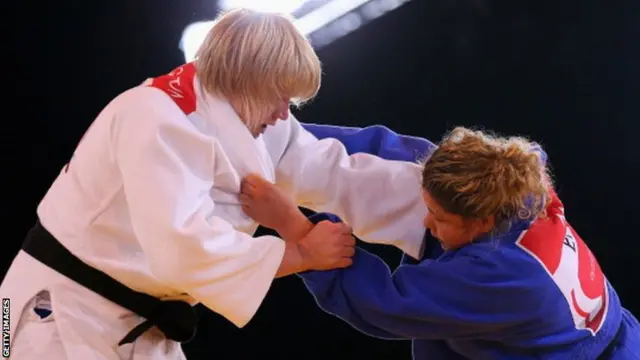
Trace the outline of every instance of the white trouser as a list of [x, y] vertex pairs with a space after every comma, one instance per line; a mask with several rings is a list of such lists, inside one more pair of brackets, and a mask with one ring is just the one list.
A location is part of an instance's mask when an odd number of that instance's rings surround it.
[[34, 311], [35, 307], [50, 309], [49, 293], [45, 292], [38, 295], [29, 303], [22, 313], [13, 340], [10, 359], [21, 360], [52, 359], [50, 360], [66, 360], [71, 358], [66, 353], [58, 331], [54, 317], [52, 314], [43, 318]]
[[[24, 252], [20, 252], [10, 268], [0, 288], [0, 297], [11, 299], [11, 354], [9, 359], [16, 360], [185, 360], [185, 356], [179, 343], [167, 339], [155, 328], [146, 332], [133, 343], [120, 346], [116, 345], [127, 332], [140, 323], [143, 319], [49, 269]], [[36, 313], [35, 308], [50, 309], [51, 313], [45, 316]]]

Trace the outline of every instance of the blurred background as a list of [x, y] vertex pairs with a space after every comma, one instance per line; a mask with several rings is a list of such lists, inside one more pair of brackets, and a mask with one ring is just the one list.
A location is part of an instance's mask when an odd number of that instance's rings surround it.
[[[541, 143], [548, 152], [569, 220], [590, 246], [628, 309], [640, 316], [638, 251], [640, 154], [637, 149], [640, 113], [640, 1], [412, 0], [209, 1], [199, 0], [121, 0], [88, 2], [61, 0], [38, 7], [29, 2], [9, 2], [7, 44], [3, 57], [9, 60], [3, 73], [5, 115], [1, 141], [3, 162], [2, 210], [2, 262], [4, 274], [28, 229], [35, 223], [35, 207], [95, 116], [114, 96], [152, 76], [163, 74], [190, 59], [218, 10], [239, 6], [293, 13], [300, 28], [310, 36], [324, 65], [323, 86], [316, 100], [295, 113], [301, 121], [356, 126], [383, 124], [398, 132], [437, 140], [448, 130], [457, 125], [479, 127], [504, 133], [524, 135]], [[202, 308], [198, 338], [184, 347], [190, 359], [260, 359], [267, 355], [283, 359], [411, 359], [409, 342], [376, 340], [365, 336], [319, 309], [298, 278], [277, 279], [258, 314], [244, 330], [237, 329], [221, 317]], [[367, 246], [395, 267], [399, 254], [392, 248]]]

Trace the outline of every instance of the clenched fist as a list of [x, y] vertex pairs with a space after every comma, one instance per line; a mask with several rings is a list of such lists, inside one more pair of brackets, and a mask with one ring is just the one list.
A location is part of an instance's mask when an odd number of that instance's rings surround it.
[[298, 242], [305, 269], [312, 270], [327, 270], [347, 267], [352, 264], [352, 258], [355, 253], [355, 239], [352, 235], [352, 229], [348, 226], [342, 223], [335, 223], [328, 221], [321, 221], [313, 227], [311, 231]]
[[241, 193], [239, 197], [244, 212], [255, 221], [265, 227], [275, 230], [286, 240], [297, 240], [308, 233], [313, 226], [299, 209], [293, 199], [273, 184], [262, 178], [256, 175], [250, 174], [241, 181]]

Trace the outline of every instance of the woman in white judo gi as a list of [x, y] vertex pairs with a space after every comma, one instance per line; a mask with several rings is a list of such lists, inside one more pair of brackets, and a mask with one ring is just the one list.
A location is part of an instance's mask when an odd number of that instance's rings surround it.
[[[0, 288], [0, 297], [11, 299], [11, 358], [18, 360], [47, 359], [184, 359], [179, 342], [192, 336], [190, 322], [177, 331], [172, 324], [188, 318], [180, 307], [167, 309], [165, 305], [201, 303], [241, 327], [251, 320], [274, 278], [309, 269], [327, 269], [348, 266], [354, 250], [351, 231], [365, 241], [393, 244], [409, 254], [419, 254], [424, 233], [421, 225], [426, 209], [419, 196], [420, 167], [415, 163], [388, 161], [366, 154], [348, 155], [339, 141], [316, 139], [289, 112], [289, 106], [300, 104], [314, 97], [320, 87], [321, 69], [319, 61], [308, 41], [286, 16], [238, 10], [219, 16], [194, 61], [122, 93], [103, 109], [81, 140], [72, 159], [62, 170], [37, 208], [38, 221], [13, 262]], [[331, 211], [346, 220], [351, 226], [323, 223], [306, 236], [308, 229], [285, 229], [278, 238], [272, 236], [252, 237], [258, 225], [243, 212], [238, 196], [243, 178], [253, 172], [285, 189], [301, 205], [319, 211]], [[391, 195], [381, 208], [375, 200], [382, 191]]]

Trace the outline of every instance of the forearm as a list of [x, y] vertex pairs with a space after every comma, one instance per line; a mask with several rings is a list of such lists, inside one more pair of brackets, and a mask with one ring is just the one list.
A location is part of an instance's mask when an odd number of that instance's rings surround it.
[[427, 212], [421, 196], [420, 185], [422, 170], [420, 165], [412, 161], [389, 161], [364, 153], [349, 154], [344, 145], [337, 140], [326, 138], [320, 141], [304, 129], [296, 122], [292, 122], [292, 138], [287, 151], [278, 164], [277, 171], [277, 181], [294, 196], [300, 205], [315, 211], [334, 213], [346, 221], [353, 229], [354, 234], [366, 242], [394, 245], [415, 258], [420, 257], [424, 229], [423, 220]]
[[[360, 272], [360, 276], [346, 276], [352, 269], [321, 272], [312, 271], [298, 274], [315, 299], [320, 308], [350, 324], [357, 330], [370, 336], [386, 339], [406, 339], [411, 338], [402, 332], [402, 326], [398, 323], [396, 327], [385, 324], [385, 317], [393, 318], [392, 323], [403, 322], [397, 319], [407, 318], [407, 314], [395, 313], [391, 314], [385, 313], [390, 309], [399, 308], [397, 301], [382, 302], [376, 306], [371, 306], [371, 300], [375, 301], [379, 299], [369, 299], [360, 302], [359, 296], [353, 294], [360, 292], [361, 287], [377, 286], [387, 278], [391, 276], [391, 272], [382, 260], [368, 253], [367, 263], [372, 262], [372, 264], [354, 264], [356, 272]], [[366, 252], [358, 248], [358, 254]], [[385, 274], [378, 274], [382, 268]]]
[[[318, 212], [327, 212], [336, 214], [351, 226], [355, 235], [365, 242], [393, 245], [415, 258], [420, 258], [424, 231], [423, 221], [427, 211], [421, 196], [420, 186], [421, 170], [419, 165], [406, 162], [386, 161], [364, 154], [358, 154], [348, 157], [340, 144], [328, 138], [320, 149], [299, 150], [296, 154], [318, 152], [325, 157], [321, 159], [297, 159], [293, 153], [280, 164], [279, 175], [282, 182], [289, 185], [291, 193], [295, 194], [300, 205]], [[296, 164], [307, 163], [301, 168]]]
[[300, 211], [296, 208], [292, 213], [287, 222], [281, 228], [275, 229], [278, 233], [282, 239], [283, 239], [287, 242], [291, 242], [295, 243], [308, 234], [312, 230], [314, 226], [312, 222]]
[[[505, 333], [530, 319], [529, 307], [538, 300], [539, 296], [528, 281], [519, 278], [508, 271], [497, 270], [494, 262], [469, 255], [462, 255], [448, 261], [425, 260], [418, 265], [401, 265], [393, 273], [382, 259], [362, 249], [358, 248], [351, 267], [331, 272], [318, 272], [312, 271], [299, 274], [321, 308], [347, 322], [364, 333], [386, 337], [432, 339], [468, 338], [491, 334]], [[501, 316], [497, 318], [491, 315], [497, 304], [495, 299], [500, 299]]]
[[296, 209], [296, 213], [294, 213], [286, 225], [281, 228], [276, 230], [285, 242], [285, 250], [283, 258], [275, 277], [278, 278], [283, 277], [307, 270], [305, 266], [304, 260], [297, 242], [312, 230], [314, 225], [303, 213]]

